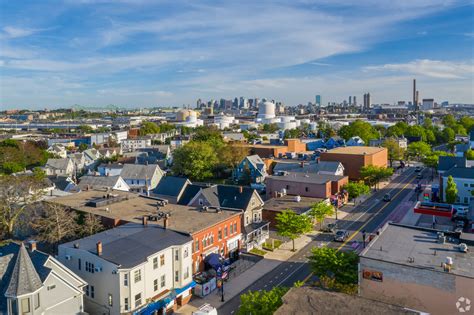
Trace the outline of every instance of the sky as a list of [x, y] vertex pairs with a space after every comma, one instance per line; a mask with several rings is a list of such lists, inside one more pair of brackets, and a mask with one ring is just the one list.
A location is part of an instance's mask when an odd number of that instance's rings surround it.
[[123, 107], [137, 107], [194, 105], [199, 97], [204, 100], [239, 97], [276, 99], [290, 105], [305, 104], [319, 94], [323, 103], [331, 101], [341, 102], [354, 94], [361, 103], [365, 92], [371, 92], [372, 103], [390, 103], [411, 99], [412, 79], [416, 78], [421, 98], [433, 98], [439, 102], [447, 100], [453, 103], [474, 103], [474, 1], [436, 0], [255, 0], [251, 1], [109, 0], [20, 1], [0, 0], [0, 109], [23, 108], [30, 109], [70, 107], [76, 104], [84, 106], [103, 106], [114, 104]]

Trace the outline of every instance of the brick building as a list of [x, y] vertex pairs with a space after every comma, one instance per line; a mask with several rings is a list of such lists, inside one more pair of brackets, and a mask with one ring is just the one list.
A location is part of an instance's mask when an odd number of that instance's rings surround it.
[[104, 198], [106, 191], [91, 190], [54, 199], [54, 203], [62, 205], [75, 210], [100, 216], [103, 222], [110, 226], [115, 226], [130, 222], [140, 223], [146, 216], [148, 224], [161, 226], [167, 229], [191, 236], [193, 241], [192, 251], [193, 265], [193, 273], [204, 270], [204, 258], [211, 253], [217, 253], [226, 258], [237, 258], [242, 245], [242, 211], [219, 209], [211, 207], [197, 207], [168, 204], [159, 199], [139, 196], [131, 193], [114, 191], [110, 198]]
[[299, 139], [286, 139], [284, 145], [275, 145], [253, 144], [242, 144], [243, 147], [249, 148], [251, 154], [257, 155], [263, 158], [278, 157], [282, 157], [286, 155], [286, 153], [292, 152], [293, 153], [299, 153], [306, 152], [306, 143], [301, 142]]
[[378, 147], [356, 146], [350, 147], [341, 147], [330, 150], [330, 151], [321, 153], [320, 157], [320, 161], [335, 161], [340, 162], [344, 165], [345, 173], [351, 180], [358, 180], [360, 177], [360, 169], [365, 166], [372, 165], [383, 167], [387, 167], [388, 155], [388, 151], [386, 148]]

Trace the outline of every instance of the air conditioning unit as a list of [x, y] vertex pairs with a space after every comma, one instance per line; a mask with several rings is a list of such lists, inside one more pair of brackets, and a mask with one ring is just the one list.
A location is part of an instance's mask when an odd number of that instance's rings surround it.
[[67, 255], [66, 254], [65, 259], [69, 261], [70, 260], [72, 259], [71, 255]]
[[96, 272], [101, 272], [102, 271], [102, 267], [95, 267], [94, 270]]

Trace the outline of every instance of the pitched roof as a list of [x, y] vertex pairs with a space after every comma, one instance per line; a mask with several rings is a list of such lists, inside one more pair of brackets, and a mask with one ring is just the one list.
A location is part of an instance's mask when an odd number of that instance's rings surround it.
[[178, 204], [181, 205], [188, 205], [189, 203], [203, 187], [204, 186], [193, 184], [188, 184], [185, 189], [178, 201]]
[[455, 166], [460, 167], [465, 167], [466, 165], [466, 159], [465, 157], [445, 156], [439, 156], [438, 163], [438, 171], [446, 171], [450, 169]]
[[154, 193], [167, 196], [178, 197], [190, 182], [187, 178], [182, 177], [168, 176], [164, 176], [160, 181], [155, 189]]
[[451, 176], [454, 178], [474, 179], [474, 168], [457, 167], [453, 167], [441, 176], [446, 177]]
[[216, 185], [202, 189], [202, 194], [210, 204], [211, 206], [218, 207], [240, 209], [245, 209], [247, 208], [251, 198], [253, 196], [255, 189], [248, 187], [242, 187], [242, 194], [239, 186]]
[[46, 254], [38, 251], [30, 252], [26, 250], [25, 246], [14, 243], [10, 243], [0, 247], [0, 312], [6, 309], [6, 300], [5, 295], [10, 296], [17, 296], [33, 292], [39, 289], [51, 271], [52, 270], [44, 265], [49, 256]]
[[169, 247], [185, 244], [192, 241], [191, 237], [177, 232], [154, 225], [143, 226], [142, 224], [134, 223], [129, 223], [88, 237], [63, 244], [62, 246], [73, 248], [75, 244], [79, 244], [79, 248], [90, 252], [96, 254], [96, 245], [98, 241], [102, 242], [102, 258], [124, 268], [132, 268], [144, 262], [148, 257]]
[[45, 166], [46, 168], [50, 168], [62, 170], [66, 170], [70, 162], [70, 159], [66, 158], [61, 158], [57, 159], [51, 158], [49, 159], [48, 159], [46, 164]]
[[60, 176], [51, 176], [47, 178], [60, 190], [62, 190], [64, 191], [71, 182], [72, 184], [72, 180], [68, 177]]
[[159, 166], [156, 164], [143, 165], [135, 164], [124, 164], [123, 167], [121, 174], [122, 178], [127, 179], [145, 179], [146, 177], [150, 180], [153, 176], [157, 168], [159, 172], [163, 173]]
[[115, 186], [120, 179], [121, 177], [120, 175], [114, 176], [93, 176], [87, 175], [82, 177], [81, 176], [80, 181], [78, 186], [82, 189], [86, 188], [88, 186], [91, 188], [95, 188], [97, 189], [107, 187], [107, 188], [111, 188]]

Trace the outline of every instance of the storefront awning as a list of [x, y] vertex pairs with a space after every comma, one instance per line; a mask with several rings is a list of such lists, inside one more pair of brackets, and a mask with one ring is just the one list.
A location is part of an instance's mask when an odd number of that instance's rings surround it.
[[196, 282], [194, 280], [190, 282], [190, 283], [183, 287], [178, 289], [175, 289], [176, 295], [178, 295], [187, 290], [194, 288], [196, 286]]

